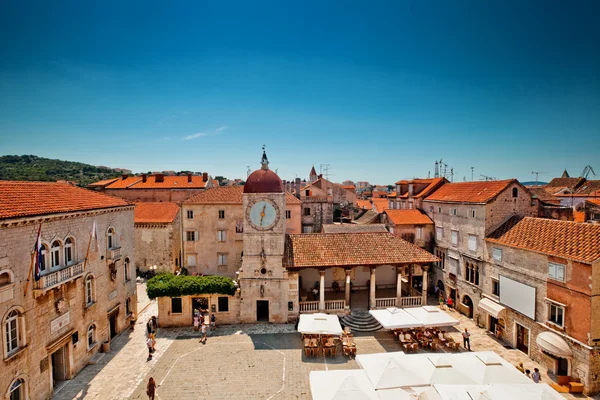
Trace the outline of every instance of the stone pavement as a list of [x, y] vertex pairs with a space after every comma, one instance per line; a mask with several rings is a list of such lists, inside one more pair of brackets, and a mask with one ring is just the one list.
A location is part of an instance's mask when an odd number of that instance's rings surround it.
[[[310, 399], [309, 372], [315, 370], [348, 369], [359, 368], [356, 362], [339, 355], [334, 358], [306, 358], [303, 354], [301, 340], [293, 325], [273, 325], [265, 324], [221, 326], [210, 332], [206, 345], [199, 342], [200, 334], [189, 328], [159, 329], [157, 337], [157, 352], [152, 362], [146, 362], [147, 351], [144, 342], [144, 323], [151, 315], [156, 313], [156, 303], [152, 302], [139, 318], [134, 332], [123, 334], [113, 341], [113, 349], [96, 365], [88, 366], [54, 398], [59, 399], [90, 398], [103, 399], [146, 399], [145, 390], [147, 380], [151, 375], [160, 385], [157, 390], [157, 399], [260, 399], [264, 400], [281, 399]], [[540, 368], [545, 382], [551, 382], [544, 370], [518, 350], [507, 349], [466, 317], [455, 312], [451, 312], [460, 322], [460, 326], [450, 333], [458, 340], [462, 338], [460, 333], [466, 326], [471, 333], [471, 346], [473, 351], [492, 350], [513, 364], [523, 361], [527, 369]], [[358, 354], [399, 351], [400, 347], [390, 332], [380, 331], [373, 333], [357, 333], [356, 338]], [[562, 395], [568, 399], [585, 398], [584, 396]]]

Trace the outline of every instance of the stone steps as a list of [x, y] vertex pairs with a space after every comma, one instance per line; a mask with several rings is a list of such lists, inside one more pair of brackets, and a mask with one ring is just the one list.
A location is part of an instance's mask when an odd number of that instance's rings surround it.
[[342, 318], [342, 323], [346, 326], [350, 327], [352, 331], [363, 332], [373, 332], [378, 330], [382, 328], [382, 327], [373, 316], [367, 312], [369, 311], [361, 310], [352, 310], [351, 314], [347, 316]]

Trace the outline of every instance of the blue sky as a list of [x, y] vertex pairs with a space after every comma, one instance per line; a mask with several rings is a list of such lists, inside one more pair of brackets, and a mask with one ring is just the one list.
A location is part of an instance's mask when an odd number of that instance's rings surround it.
[[455, 180], [470, 179], [472, 165], [476, 175], [535, 180], [530, 171], [542, 171], [541, 181], [559, 175], [565, 167], [576, 176], [587, 163], [600, 170], [600, 45], [599, 2], [590, 1], [422, 1], [180, 2], [146, 1], [141, 2], [17, 1], [2, 3], [0, 8], [0, 154], [29, 154], [137, 170], [191, 170], [232, 177], [245, 177], [247, 166], [258, 169], [262, 144], [266, 144], [271, 164], [283, 179], [306, 176], [312, 165], [331, 164], [332, 180], [365, 180], [386, 184], [402, 178], [425, 177], [440, 157], [456, 170]]

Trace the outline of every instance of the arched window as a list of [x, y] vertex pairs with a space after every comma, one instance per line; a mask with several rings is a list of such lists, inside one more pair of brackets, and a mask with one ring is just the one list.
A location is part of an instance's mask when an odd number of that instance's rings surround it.
[[114, 228], [110, 227], [107, 234], [107, 243], [108, 249], [112, 249], [112, 248], [116, 247], [116, 237]]
[[64, 253], [64, 257], [65, 265], [68, 266], [72, 265], [74, 261], [74, 243], [73, 239], [69, 237], [65, 240]]
[[92, 305], [94, 303], [95, 299], [94, 277], [92, 275], [88, 275], [85, 280], [85, 296], [86, 304], [88, 307]]
[[469, 282], [471, 281], [470, 276], [471, 269], [470, 262], [469, 264], [467, 261], [466, 266], [465, 280]]
[[47, 245], [42, 243], [41, 247], [40, 256], [40, 272], [42, 273], [46, 272], [48, 249]]
[[130, 262], [129, 258], [125, 258], [124, 263], [124, 276], [125, 282], [129, 281], [131, 279], [130, 268]]
[[23, 379], [18, 379], [14, 381], [9, 390], [10, 400], [22, 400], [26, 398], [25, 393], [25, 383]]
[[24, 310], [20, 307], [15, 307], [6, 314], [2, 323], [2, 339], [4, 339], [4, 358], [7, 358], [14, 354], [26, 345], [25, 327], [24, 314], [23, 315]]
[[475, 274], [474, 281], [475, 285], [479, 285], [479, 267], [477, 266], [475, 266]]
[[61, 246], [60, 241], [56, 240], [52, 243], [51, 248], [51, 268], [54, 268], [60, 266], [60, 250]]
[[87, 333], [87, 337], [88, 349], [91, 349], [96, 343], [96, 328], [94, 324], [93, 324], [89, 326]]
[[518, 188], [513, 188], [512, 191], [512, 196], [513, 198], [517, 198], [518, 196]]

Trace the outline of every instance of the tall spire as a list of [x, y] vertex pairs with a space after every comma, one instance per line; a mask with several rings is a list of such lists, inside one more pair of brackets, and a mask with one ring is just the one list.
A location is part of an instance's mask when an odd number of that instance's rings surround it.
[[268, 166], [269, 162], [266, 153], [265, 149], [265, 145], [262, 146], [263, 153], [261, 163], [261, 168], [264, 170], [268, 170], [269, 168]]

